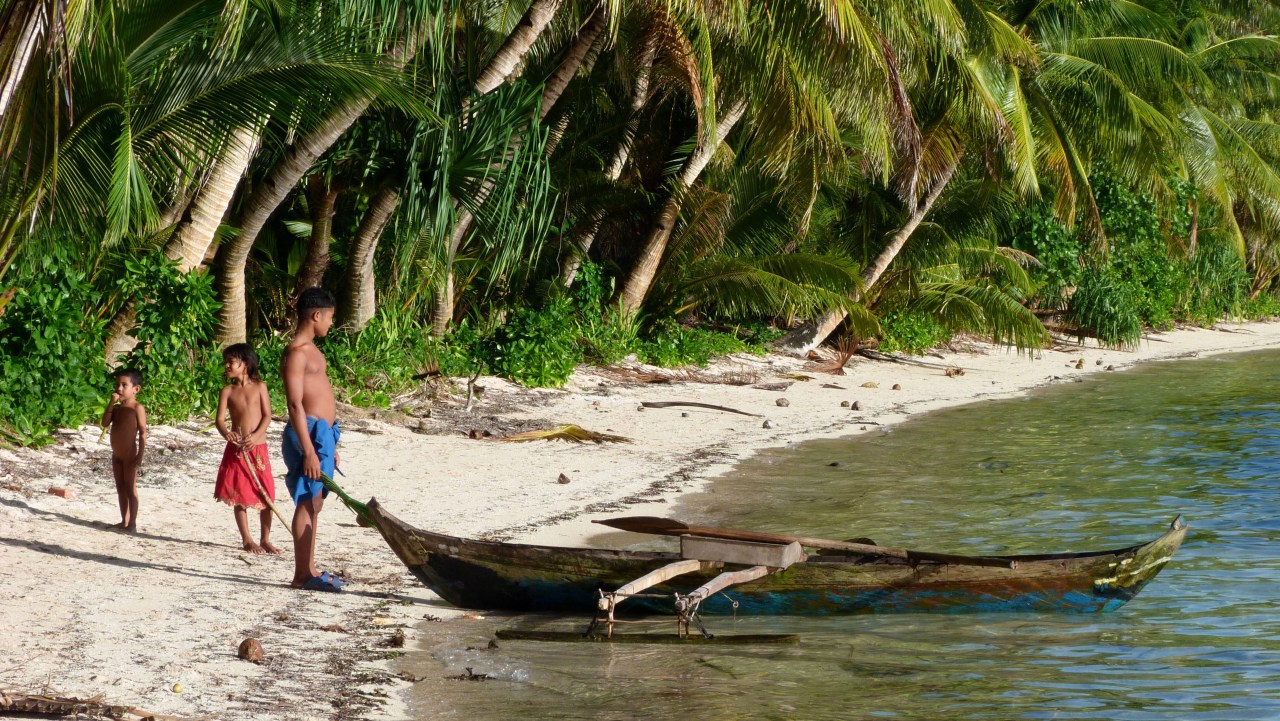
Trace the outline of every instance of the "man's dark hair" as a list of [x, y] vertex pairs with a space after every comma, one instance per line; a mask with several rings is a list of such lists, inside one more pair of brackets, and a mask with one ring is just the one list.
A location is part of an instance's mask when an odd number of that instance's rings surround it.
[[304, 291], [299, 295], [296, 308], [299, 319], [304, 319], [309, 311], [336, 308], [336, 299], [332, 293], [321, 287], [312, 287]]
[[237, 343], [226, 347], [222, 352], [224, 360], [238, 359], [245, 364], [246, 374], [251, 380], [261, 381], [259, 370], [259, 358], [251, 345], [247, 343]]
[[114, 378], [126, 378], [136, 387], [141, 387], [142, 383], [142, 375], [139, 370], [132, 368], [127, 368], [116, 371], [113, 375]]

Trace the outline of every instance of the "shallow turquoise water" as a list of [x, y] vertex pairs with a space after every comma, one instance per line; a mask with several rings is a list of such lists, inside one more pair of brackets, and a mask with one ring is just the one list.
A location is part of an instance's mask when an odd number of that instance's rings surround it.
[[[856, 439], [817, 441], [762, 453], [669, 512], [684, 521], [840, 538], [868, 535], [882, 544], [971, 553], [1091, 550], [1127, 545], [1157, 536], [1174, 516], [1182, 513], [1193, 529], [1177, 557], [1134, 601], [1115, 613], [1098, 615], [993, 614], [711, 619], [712, 630], [721, 633], [798, 632], [798, 646], [688, 647], [503, 642], [498, 650], [485, 648], [496, 627], [577, 629], [578, 620], [489, 615], [483, 620], [423, 627], [426, 649], [407, 658], [408, 669], [428, 679], [415, 687], [420, 718], [512, 719], [1036, 719], [1227, 720], [1280, 719], [1280, 514], [1280, 353], [1267, 352], [1163, 364], [1043, 390], [1027, 397], [948, 410]], [[483, 683], [443, 680], [465, 667], [494, 678]]]

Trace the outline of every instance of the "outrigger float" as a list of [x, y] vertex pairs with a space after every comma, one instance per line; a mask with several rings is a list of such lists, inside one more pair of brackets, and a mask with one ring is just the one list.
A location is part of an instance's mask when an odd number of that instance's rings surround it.
[[[550, 635], [627, 640], [614, 632], [623, 621], [616, 614], [622, 604], [638, 614], [675, 615], [677, 639], [698, 639], [689, 632], [696, 627], [704, 639], [710, 637], [700, 620], [703, 615], [726, 614], [808, 615], [943, 612], [1102, 612], [1115, 610], [1134, 597], [1172, 558], [1189, 530], [1179, 515], [1162, 535], [1147, 543], [1107, 551], [1029, 555], [969, 556], [884, 547], [873, 544], [694, 526], [665, 519], [635, 517], [596, 521], [621, 529], [681, 537], [679, 553], [559, 547], [474, 540], [421, 530], [401, 521], [374, 500], [360, 504], [327, 478], [327, 483], [364, 524], [376, 528], [407, 568], [424, 584], [448, 602], [462, 608], [530, 612], [593, 613], [593, 618], [585, 634], [551, 634], [523, 631], [507, 632], [506, 637], [551, 640]], [[650, 634], [621, 634], [649, 641], [661, 639]], [[762, 637], [754, 640], [784, 640], [795, 637]]]

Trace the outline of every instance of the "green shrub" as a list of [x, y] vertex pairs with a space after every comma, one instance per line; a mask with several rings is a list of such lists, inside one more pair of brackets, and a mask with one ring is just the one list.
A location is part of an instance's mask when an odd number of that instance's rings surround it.
[[639, 350], [638, 334], [641, 327], [636, 316], [622, 313], [618, 307], [610, 302], [614, 289], [614, 279], [605, 276], [600, 265], [584, 261], [579, 271], [573, 290], [573, 301], [577, 315], [578, 328], [584, 361], [606, 365], [616, 362]]
[[550, 300], [542, 309], [522, 308], [513, 313], [508, 322], [498, 330], [493, 343], [494, 371], [527, 387], [561, 387], [566, 383], [576, 365], [583, 361], [583, 352], [579, 340], [578, 326], [575, 321], [573, 304], [570, 299], [562, 297]]
[[[261, 377], [267, 386], [274, 415], [287, 415], [287, 404], [283, 386], [282, 369], [283, 353], [288, 341], [286, 338], [270, 335], [256, 338], [251, 341], [259, 358], [259, 364]], [[222, 361], [219, 354], [218, 362]]]
[[392, 397], [411, 388], [417, 383], [413, 376], [423, 370], [434, 356], [428, 328], [421, 321], [382, 308], [359, 333], [335, 328], [322, 342], [336, 391], [340, 400], [359, 406], [388, 408]]
[[52, 440], [52, 428], [96, 422], [112, 389], [102, 350], [103, 319], [85, 313], [86, 308], [100, 307], [101, 301], [80, 273], [69, 270], [70, 264], [54, 258], [45, 258], [36, 268], [13, 279], [15, 292], [0, 318], [0, 409], [0, 424], [9, 426], [4, 435], [16, 443], [40, 445]]
[[1068, 304], [1068, 317], [1078, 326], [1081, 338], [1090, 334], [1106, 345], [1113, 347], [1135, 346], [1141, 337], [1142, 323], [1128, 287], [1117, 279], [1108, 267], [1088, 266]]
[[1272, 293], [1264, 293], [1255, 298], [1246, 300], [1242, 303], [1241, 312], [1244, 317], [1252, 319], [1265, 319], [1280, 316], [1280, 298]]
[[677, 367], [691, 364], [705, 366], [712, 357], [747, 351], [759, 354], [764, 352], [764, 348], [750, 345], [731, 334], [695, 327], [684, 326], [671, 319], [664, 319], [654, 324], [651, 338], [640, 342], [639, 356], [641, 361], [654, 365], [666, 367]]
[[1201, 247], [1189, 267], [1189, 275], [1195, 278], [1195, 284], [1187, 283], [1182, 302], [1185, 319], [1207, 325], [1215, 322], [1225, 316], [1245, 316], [1250, 284], [1250, 277], [1244, 262], [1234, 250], [1225, 244], [1219, 243]]
[[1012, 247], [1031, 254], [1039, 261], [1040, 265], [1032, 270], [1032, 276], [1037, 282], [1038, 290], [1033, 300], [1035, 305], [1045, 308], [1060, 308], [1065, 306], [1068, 289], [1076, 287], [1081, 273], [1080, 255], [1081, 247], [1079, 239], [1055, 218], [1049, 205], [1043, 204], [1025, 211], [1019, 219], [1022, 228], [1012, 239]]
[[881, 336], [879, 350], [887, 353], [902, 352], [917, 355], [923, 354], [928, 349], [950, 340], [953, 334], [933, 317], [925, 313], [903, 309], [894, 309], [880, 319]]
[[124, 298], [135, 303], [137, 325], [129, 333], [138, 340], [138, 345], [121, 359], [121, 367], [137, 368], [143, 374], [143, 390], [138, 399], [147, 407], [149, 421], [158, 422], [184, 420], [194, 414], [211, 416], [215, 414], [219, 389], [223, 383], [221, 354], [211, 345], [216, 323], [217, 302], [211, 274], [194, 271], [185, 274], [178, 271], [176, 262], [156, 253], [145, 257], [125, 260], [123, 276], [116, 283]]
[[424, 339], [427, 358], [435, 363], [441, 375], [453, 377], [469, 376], [482, 366], [493, 370], [492, 344], [489, 336], [464, 319], [452, 332], [442, 339], [428, 337]]

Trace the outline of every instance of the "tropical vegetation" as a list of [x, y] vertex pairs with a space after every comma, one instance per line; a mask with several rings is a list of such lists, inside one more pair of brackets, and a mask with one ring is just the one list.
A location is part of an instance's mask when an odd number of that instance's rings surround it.
[[578, 362], [610, 363], [629, 356], [664, 365], [704, 362], [713, 354], [774, 347], [802, 353], [833, 337], [914, 353], [965, 332], [1030, 351], [1058, 332], [1133, 345], [1145, 328], [1270, 315], [1280, 309], [1280, 104], [1280, 5], [1270, 2], [1147, 0], [931, 0], [924, 2], [807, 0], [4, 0], [0, 18], [0, 433], [13, 442], [40, 442], [56, 424], [81, 422], [106, 399], [108, 368], [121, 362], [142, 368], [160, 419], [207, 411], [217, 385], [221, 345], [251, 339], [268, 365], [277, 361], [298, 291], [323, 284], [339, 296], [339, 330], [327, 341], [334, 379], [349, 402], [384, 406], [425, 372], [466, 375], [485, 369], [530, 385], [562, 385]]

